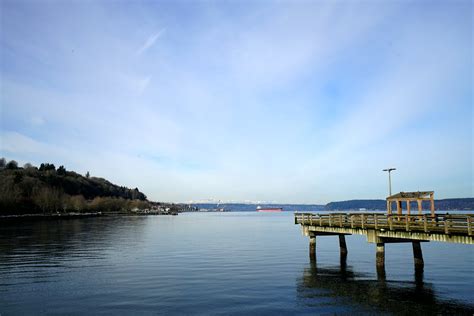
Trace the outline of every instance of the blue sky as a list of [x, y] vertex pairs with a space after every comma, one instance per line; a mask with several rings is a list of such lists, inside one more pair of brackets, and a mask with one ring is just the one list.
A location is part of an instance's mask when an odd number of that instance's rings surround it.
[[325, 203], [333, 200], [383, 198], [387, 195], [387, 176], [381, 169], [394, 166], [393, 191], [434, 190], [437, 198], [473, 197], [473, 5], [470, 1], [261, 1], [1, 1], [1, 70], [0, 102], [1, 110], [0, 155], [22, 163], [52, 162], [76, 171], [106, 178], [118, 184], [139, 188], [154, 200], [182, 202], [211, 199], [227, 201], [266, 201], [296, 203]]

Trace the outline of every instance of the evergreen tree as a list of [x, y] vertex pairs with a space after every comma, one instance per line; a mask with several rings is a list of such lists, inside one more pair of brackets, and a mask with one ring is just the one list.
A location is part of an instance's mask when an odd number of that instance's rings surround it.
[[61, 165], [57, 170], [57, 174], [60, 175], [66, 175], [66, 171], [65, 167]]
[[6, 164], [5, 169], [9, 169], [13, 170], [14, 169], [18, 169], [18, 163], [14, 160], [12, 160]]

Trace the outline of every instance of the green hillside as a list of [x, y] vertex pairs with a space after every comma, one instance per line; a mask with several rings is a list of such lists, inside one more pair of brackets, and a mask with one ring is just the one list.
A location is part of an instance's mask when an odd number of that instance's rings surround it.
[[102, 178], [90, 177], [88, 173], [84, 176], [72, 171], [68, 171], [61, 165], [58, 169], [52, 164], [44, 163], [37, 167], [27, 164], [20, 168], [15, 161], [7, 162], [3, 157], [0, 161], [0, 215], [34, 213], [44, 213], [74, 211], [108, 211], [113, 212], [126, 211], [136, 207], [143, 208], [148, 206], [147, 197], [136, 188], [132, 189], [116, 185]]

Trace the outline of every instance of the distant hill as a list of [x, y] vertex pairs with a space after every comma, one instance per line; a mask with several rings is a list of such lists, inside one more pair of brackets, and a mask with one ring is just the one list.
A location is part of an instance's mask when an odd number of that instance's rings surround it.
[[88, 173], [84, 176], [72, 171], [68, 171], [61, 165], [58, 169], [52, 164], [44, 163], [37, 167], [27, 164], [22, 168], [14, 161], [6, 162], [3, 157], [0, 161], [0, 214], [43, 213], [63, 211], [77, 211], [88, 210], [115, 211], [130, 207], [143, 206], [147, 201], [147, 197], [136, 188], [132, 189], [116, 185], [102, 178], [90, 177]]
[[[362, 208], [369, 210], [386, 210], [386, 201], [381, 199], [375, 199], [373, 200], [353, 200], [333, 202], [327, 203], [324, 210], [358, 210]], [[453, 198], [451, 199], [445, 199], [435, 200], [435, 209], [440, 210], [474, 210], [474, 198]], [[429, 204], [426, 200], [423, 204], [423, 209], [429, 209]], [[413, 209], [417, 209], [416, 203], [412, 203], [411, 208]], [[407, 204], [403, 203], [402, 206], [405, 210]]]
[[256, 207], [259, 205], [263, 207], [281, 207], [285, 211], [290, 211], [292, 212], [297, 211], [301, 212], [320, 211], [324, 209], [324, 205], [294, 204], [255, 204], [233, 203], [224, 203], [220, 204], [212, 203], [196, 203], [198, 204], [192, 204], [200, 209], [214, 210], [212, 209], [223, 208], [227, 211], [245, 212], [248, 211], [256, 211]]
[[355, 200], [341, 201], [331, 202], [325, 205], [324, 210], [342, 210], [359, 209], [364, 208], [370, 210], [377, 210], [386, 209], [386, 200], [379, 200], [376, 199], [372, 200]]
[[[386, 210], [386, 201], [381, 199], [369, 199], [365, 200], [354, 200], [331, 202], [325, 205], [311, 204], [261, 204], [262, 207], [282, 207], [284, 211], [312, 212], [329, 211], [337, 211], [358, 210], [362, 209], [371, 210]], [[435, 200], [435, 209], [440, 210], [474, 210], [474, 198], [456, 198], [454, 199], [445, 199]], [[256, 211], [257, 204], [229, 203], [223, 203], [219, 204], [213, 203], [197, 203], [199, 204], [192, 204], [200, 209], [214, 210], [218, 208], [223, 208], [227, 211]], [[425, 201], [423, 204], [423, 209], [429, 209], [429, 203]], [[412, 203], [412, 209], [414, 210], [418, 209], [416, 203]], [[406, 209], [406, 204], [404, 202], [403, 209]]]
[[453, 198], [451, 199], [445, 199], [435, 200], [435, 208], [441, 210], [474, 210], [474, 198]]

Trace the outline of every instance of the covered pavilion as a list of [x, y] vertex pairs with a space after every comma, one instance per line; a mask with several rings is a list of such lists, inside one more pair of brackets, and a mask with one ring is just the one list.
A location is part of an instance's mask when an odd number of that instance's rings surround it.
[[401, 192], [390, 196], [386, 198], [387, 204], [387, 211], [390, 216], [392, 213], [392, 203], [394, 202], [396, 203], [397, 215], [402, 215], [402, 202], [406, 202], [407, 215], [410, 215], [411, 208], [409, 203], [416, 201], [418, 206], [418, 214], [422, 214], [422, 201], [430, 201], [430, 207], [431, 215], [434, 216], [435, 214], [434, 199], [434, 191], [418, 191], [416, 192]]

